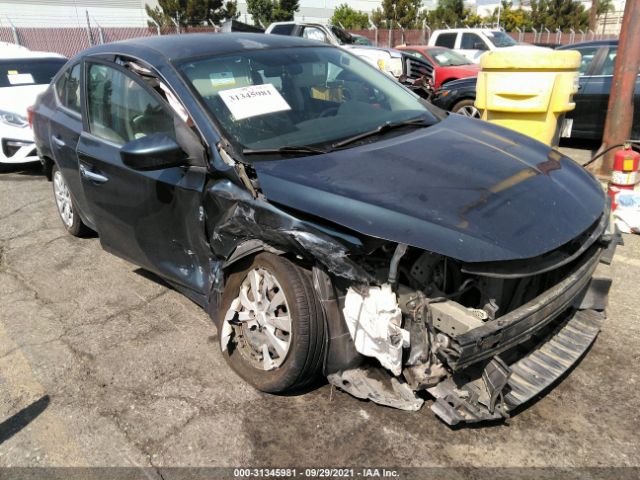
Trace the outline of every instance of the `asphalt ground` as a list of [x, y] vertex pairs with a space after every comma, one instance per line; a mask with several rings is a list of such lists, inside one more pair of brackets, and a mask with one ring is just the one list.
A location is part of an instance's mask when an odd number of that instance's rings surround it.
[[50, 184], [38, 170], [18, 167], [0, 177], [0, 467], [94, 467], [265, 466], [540, 467], [637, 467], [640, 462], [640, 421], [638, 393], [640, 354], [640, 237], [626, 235], [611, 267], [603, 267], [614, 279], [607, 322], [591, 350], [564, 380], [507, 423], [452, 430], [436, 418], [426, 404], [419, 413], [404, 412], [361, 401], [325, 384], [298, 396], [277, 396], [260, 393], [241, 381], [226, 365], [218, 349], [216, 328], [200, 308], [150, 274], [101, 250], [98, 238], [78, 239], [66, 234], [57, 215]]

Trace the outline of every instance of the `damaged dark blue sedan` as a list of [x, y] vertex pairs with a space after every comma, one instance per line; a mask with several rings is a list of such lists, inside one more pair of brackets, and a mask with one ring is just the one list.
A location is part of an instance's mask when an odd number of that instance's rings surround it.
[[104, 249], [157, 274], [206, 310], [216, 323], [224, 356], [240, 377], [264, 392], [296, 391], [321, 377], [355, 396], [398, 408], [417, 411], [428, 398], [435, 413], [449, 424], [502, 419], [560, 378], [586, 351], [600, 331], [610, 280], [592, 275], [599, 263], [610, 261], [615, 242], [609, 230], [609, 208], [598, 182], [575, 162], [543, 144], [503, 128], [439, 111], [381, 72], [346, 51], [297, 38], [254, 34], [196, 34], [132, 40], [91, 48], [69, 61], [35, 105], [33, 122], [38, 151], [52, 181], [55, 199], [64, 227], [76, 237], [95, 230]]

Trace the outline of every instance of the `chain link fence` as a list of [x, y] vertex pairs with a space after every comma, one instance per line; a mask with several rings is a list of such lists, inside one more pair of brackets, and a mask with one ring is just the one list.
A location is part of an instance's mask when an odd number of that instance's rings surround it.
[[[91, 46], [134, 38], [173, 34], [186, 34], [204, 32], [218, 32], [220, 28], [200, 21], [189, 25], [176, 25], [169, 27], [162, 27], [158, 25], [133, 27], [117, 25], [117, 20], [111, 19], [106, 27], [88, 17], [85, 25], [41, 28], [33, 27], [16, 27], [9, 21], [9, 27], [6, 22], [0, 23], [0, 41], [24, 46], [32, 50], [54, 52], [70, 57]], [[540, 30], [509, 32], [516, 41], [534, 44], [559, 45], [591, 40], [617, 38], [617, 34], [605, 34], [589, 31], [553, 32], [541, 28]], [[352, 30], [351, 32], [368, 38], [374, 46], [391, 47], [401, 44], [414, 45], [428, 43], [431, 32], [429, 26], [422, 29], [390, 29]]]
[[[559, 31], [553, 32], [547, 29], [532, 30], [526, 31], [522, 30], [514, 32], [507, 32], [513, 39], [521, 43], [539, 44], [551, 46], [569, 44], [593, 40], [617, 39], [619, 34], [605, 34], [592, 31], [575, 31], [563, 32]], [[408, 30], [391, 29], [351, 30], [350, 33], [361, 35], [367, 38], [374, 46], [385, 47], [391, 47], [402, 44], [411, 45], [427, 44], [431, 35], [431, 30], [428, 26], [423, 29], [406, 29]]]
[[9, 21], [0, 23], [0, 41], [19, 45], [35, 51], [42, 51], [59, 53], [69, 58], [83, 50], [92, 46], [135, 38], [175, 34], [204, 33], [211, 33], [220, 31], [219, 27], [200, 22], [186, 25], [182, 24], [166, 27], [158, 25], [133, 27], [129, 26], [118, 26], [114, 20], [107, 21], [108, 26], [103, 26], [94, 20], [88, 18], [86, 25], [55, 27], [29, 27], [15, 26]]

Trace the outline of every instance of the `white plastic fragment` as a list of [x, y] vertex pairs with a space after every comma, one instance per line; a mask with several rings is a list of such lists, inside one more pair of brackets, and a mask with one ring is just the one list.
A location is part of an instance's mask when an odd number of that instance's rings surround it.
[[409, 332], [401, 328], [402, 316], [396, 297], [389, 284], [385, 284], [380, 287], [369, 287], [365, 297], [352, 288], [348, 289], [345, 300], [345, 305], [343, 311], [348, 328], [355, 345], [356, 350], [363, 355], [376, 358], [380, 361], [381, 365], [397, 376], [401, 374], [402, 348], [409, 346]]
[[615, 202], [618, 206], [613, 213], [613, 217], [618, 227], [622, 233], [640, 233], [640, 192], [628, 190], [622, 190], [615, 195]]
[[222, 327], [219, 337], [220, 335], [221, 348], [223, 352], [227, 350], [227, 347], [234, 329], [230, 323], [234, 318], [241, 308], [241, 302], [239, 296], [237, 298], [233, 300], [229, 308], [226, 313], [222, 323]]

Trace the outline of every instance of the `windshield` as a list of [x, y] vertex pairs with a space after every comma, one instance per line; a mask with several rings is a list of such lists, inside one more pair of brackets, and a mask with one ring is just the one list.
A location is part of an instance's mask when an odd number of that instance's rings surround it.
[[513, 46], [517, 44], [517, 43], [512, 37], [505, 33], [500, 31], [494, 31], [486, 33], [486, 34], [496, 47], [500, 48]]
[[439, 49], [430, 49], [429, 52], [431, 56], [438, 65], [442, 67], [451, 66], [455, 66], [468, 65], [472, 63], [472, 62], [462, 55], [454, 51], [446, 49]]
[[63, 58], [29, 58], [27, 59], [18, 59], [4, 60], [0, 61], [0, 87], [6, 87], [30, 85], [48, 85], [57, 72], [68, 61]]
[[419, 117], [427, 124], [439, 121], [415, 95], [375, 68], [341, 49], [330, 47], [305, 47], [267, 50], [252, 50], [224, 57], [218, 56], [184, 63], [178, 66], [195, 89], [227, 138], [242, 149], [273, 149], [285, 146], [304, 146], [327, 147], [338, 141], [373, 129], [386, 122], [395, 123]]

